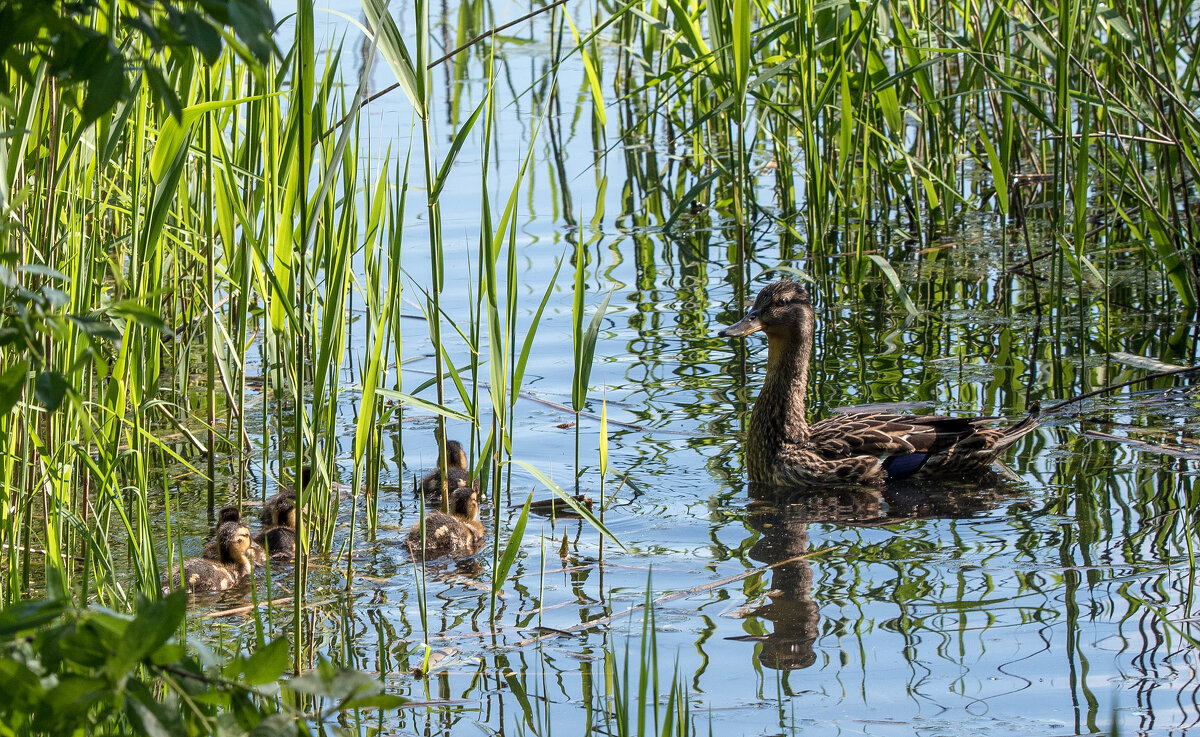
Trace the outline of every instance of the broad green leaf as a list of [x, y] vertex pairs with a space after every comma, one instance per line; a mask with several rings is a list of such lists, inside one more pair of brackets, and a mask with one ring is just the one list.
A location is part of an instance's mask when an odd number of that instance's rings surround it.
[[21, 398], [29, 372], [29, 360], [21, 359], [5, 370], [0, 376], [0, 416], [8, 414]]
[[274, 640], [245, 659], [241, 667], [242, 673], [240, 681], [248, 685], [260, 685], [276, 681], [281, 677], [290, 664], [289, 649], [290, 645], [287, 637], [279, 637]]
[[35, 381], [35, 395], [40, 403], [51, 413], [59, 409], [66, 397], [69, 386], [65, 376], [57, 371], [41, 371]]

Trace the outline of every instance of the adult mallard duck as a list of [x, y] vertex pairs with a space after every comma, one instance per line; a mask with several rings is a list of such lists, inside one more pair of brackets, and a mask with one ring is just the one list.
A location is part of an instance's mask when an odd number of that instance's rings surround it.
[[183, 562], [182, 581], [178, 570], [168, 572], [162, 578], [162, 589], [164, 594], [169, 593], [171, 589], [181, 585], [189, 592], [218, 591], [229, 589], [251, 573], [253, 565], [247, 553], [251, 545], [250, 530], [238, 522], [225, 522], [219, 527], [217, 539], [220, 559], [194, 558]]
[[768, 362], [765, 382], [752, 411], [747, 438], [748, 475], [751, 481], [775, 486], [792, 487], [825, 484], [876, 484], [911, 476], [964, 475], [985, 471], [1000, 453], [1037, 426], [1038, 405], [1019, 423], [1005, 427], [986, 427], [997, 418], [967, 418], [905, 415], [877, 412], [838, 414], [810, 425], [806, 418], [806, 395], [816, 316], [807, 290], [790, 280], [780, 280], [761, 289], [751, 310], [741, 321], [720, 331], [721, 337], [743, 337], [762, 330], [768, 338]]
[[436, 511], [427, 513], [424, 522], [426, 536], [422, 545], [421, 523], [414, 524], [406, 536], [406, 545], [414, 558], [430, 560], [443, 557], [463, 558], [474, 554], [481, 549], [485, 531], [483, 525], [479, 520], [479, 508], [477, 492], [471, 487], [460, 487], [451, 491], [450, 506], [450, 515]]
[[[222, 525], [229, 522], [241, 524], [241, 514], [239, 508], [235, 505], [228, 505], [220, 509], [218, 515], [218, 534]], [[221, 560], [219, 535], [206, 542], [202, 550], [202, 557], [211, 560]], [[252, 541], [247, 554], [254, 565], [261, 565], [265, 562], [266, 556], [265, 552], [261, 546]]]
[[[472, 485], [467, 456], [461, 444], [457, 441], [450, 440], [446, 442], [447, 491], [452, 493], [457, 488], [470, 488]], [[442, 487], [442, 465], [439, 457], [438, 466], [423, 477], [420, 483], [420, 489], [426, 495], [427, 499], [435, 499], [436, 503], [440, 504]]]

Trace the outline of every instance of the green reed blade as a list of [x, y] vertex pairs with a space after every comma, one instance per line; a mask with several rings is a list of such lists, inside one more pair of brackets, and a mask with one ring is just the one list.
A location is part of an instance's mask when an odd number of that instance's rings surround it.
[[491, 590], [494, 595], [502, 589], [521, 546], [534, 493], [531, 491], [513, 527], [508, 540], [505, 545], [503, 553], [493, 570]]
[[629, 551], [600, 521], [595, 515], [533, 465], [520, 459], [514, 459], [508, 462], [517, 464], [534, 476], [540, 483], [557, 496], [577, 514], [591, 525], [599, 532], [618, 546], [623, 550]]

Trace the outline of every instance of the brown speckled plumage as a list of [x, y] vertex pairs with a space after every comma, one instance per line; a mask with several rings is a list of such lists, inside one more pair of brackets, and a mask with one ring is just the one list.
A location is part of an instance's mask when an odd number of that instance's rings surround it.
[[483, 547], [484, 527], [478, 519], [479, 509], [476, 490], [468, 487], [461, 487], [451, 491], [451, 514], [433, 511], [425, 516], [425, 541], [422, 547], [420, 522], [413, 526], [407, 534], [406, 545], [414, 558], [430, 560], [447, 556], [457, 558], [466, 557], [476, 553]]
[[995, 418], [964, 418], [904, 415], [879, 412], [839, 414], [809, 425], [806, 416], [806, 394], [816, 318], [807, 290], [792, 281], [780, 280], [761, 289], [750, 312], [740, 322], [720, 332], [722, 336], [741, 337], [762, 330], [768, 337], [768, 366], [764, 386], [754, 406], [747, 436], [747, 462], [750, 481], [786, 487], [826, 484], [877, 484], [906, 476], [964, 475], [983, 471], [1008, 447], [1037, 426], [1037, 407], [1020, 423], [1005, 427], [987, 427]]
[[[458, 488], [472, 487], [467, 456], [460, 442], [451, 440], [446, 442], [447, 490], [451, 494]], [[439, 458], [439, 464], [421, 479], [420, 488], [430, 503], [441, 505], [442, 479], [442, 465]]]
[[295, 558], [296, 546], [296, 509], [294, 505], [294, 498], [280, 500], [274, 511], [276, 525], [259, 532], [254, 538], [254, 543], [261, 547], [272, 560], [281, 561], [290, 561]]
[[[250, 531], [238, 522], [230, 521], [222, 524], [218, 529], [219, 559], [198, 558], [186, 560], [183, 565], [182, 585], [188, 592], [219, 591], [229, 589], [250, 574], [253, 565], [247, 553], [251, 545]], [[180, 571], [176, 569], [163, 575], [162, 586], [164, 594], [180, 586]]]
[[301, 476], [296, 488], [284, 488], [266, 500], [260, 514], [260, 520], [264, 528], [268, 528], [282, 525], [280, 514], [280, 505], [294, 506], [297, 488], [305, 488], [311, 483], [313, 471], [312, 466], [304, 465], [301, 470]]

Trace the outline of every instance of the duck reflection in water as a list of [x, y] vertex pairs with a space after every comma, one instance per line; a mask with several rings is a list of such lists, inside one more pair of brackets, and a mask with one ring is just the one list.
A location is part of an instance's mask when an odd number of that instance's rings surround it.
[[914, 519], [969, 517], [998, 506], [1008, 498], [1003, 492], [1005, 484], [995, 473], [978, 484], [935, 482], [894, 484], [879, 489], [851, 487], [834, 490], [790, 492], [766, 485], [750, 484], [746, 523], [759, 536], [747, 553], [752, 559], [766, 565], [782, 564], [771, 569], [771, 590], [765, 603], [743, 612], [743, 616], [770, 621], [771, 633], [728, 638], [759, 643], [758, 660], [767, 668], [786, 671], [806, 668], [816, 663], [816, 641], [820, 633], [819, 605], [812, 596], [814, 572], [809, 559], [791, 560], [811, 552], [809, 524], [825, 524], [849, 527], [880, 527]]

